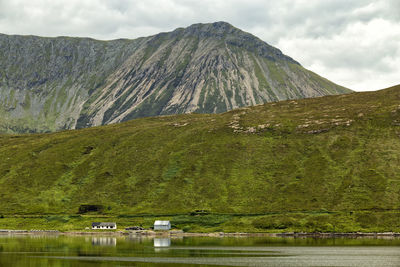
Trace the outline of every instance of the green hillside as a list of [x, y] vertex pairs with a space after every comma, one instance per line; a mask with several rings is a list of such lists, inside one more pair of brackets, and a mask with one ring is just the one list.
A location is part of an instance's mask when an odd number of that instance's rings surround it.
[[379, 91], [279, 102], [234, 110], [223, 114], [189, 114], [138, 119], [118, 124], [46, 134], [0, 135], [0, 214], [8, 215], [23, 214], [76, 214], [81, 204], [104, 205], [103, 215], [122, 216], [142, 214], [185, 214], [195, 210], [207, 210], [214, 214], [257, 214], [248, 224], [258, 229], [280, 228], [260, 214], [273, 214], [278, 221], [289, 216], [278, 217], [279, 214], [318, 213], [351, 223], [353, 228], [339, 228], [346, 230], [374, 229], [400, 231], [400, 86]]

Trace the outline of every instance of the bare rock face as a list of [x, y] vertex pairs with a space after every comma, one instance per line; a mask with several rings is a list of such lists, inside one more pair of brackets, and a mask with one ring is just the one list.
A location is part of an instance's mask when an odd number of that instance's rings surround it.
[[67, 37], [47, 38], [31, 36], [18, 36], [0, 35], [0, 132], [41, 132], [80, 128], [119, 122], [141, 117], [192, 112], [205, 113], [218, 113], [240, 107], [274, 101], [346, 93], [351, 91], [327, 80], [305, 69], [296, 61], [251, 34], [242, 31], [224, 22], [208, 24], [195, 24], [187, 28], [179, 28], [171, 32], [133, 40], [98, 41], [86, 38], [71, 38]]

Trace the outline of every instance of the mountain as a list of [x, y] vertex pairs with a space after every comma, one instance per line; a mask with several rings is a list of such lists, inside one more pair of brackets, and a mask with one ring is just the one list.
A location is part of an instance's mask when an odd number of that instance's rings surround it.
[[[0, 135], [0, 214], [17, 214], [76, 213], [81, 204], [104, 205], [107, 214], [172, 214], [204, 209], [219, 213], [267, 213], [304, 211], [309, 212], [343, 212], [347, 215], [351, 212], [393, 212], [380, 217], [385, 220], [397, 215], [393, 225], [399, 228], [400, 188], [400, 85], [385, 90], [298, 100], [292, 100], [237, 109], [223, 114], [187, 114], [136, 119], [122, 123], [76, 130], [42, 134]], [[371, 219], [370, 225], [376, 223], [376, 219]], [[383, 229], [390, 230], [388, 225]]]
[[141, 117], [185, 113], [221, 113], [235, 108], [282, 100], [312, 97], [335, 94], [350, 93], [348, 89], [341, 87], [305, 69], [296, 61], [251, 34], [242, 31], [224, 22], [208, 24], [195, 24], [186, 28], [179, 28], [171, 32], [158, 34], [153, 36], [131, 40], [122, 39], [110, 41], [100, 41], [87, 38], [74, 38], [66, 37], [48, 38], [29, 36], [0, 35], [0, 132], [46, 132], [64, 129], [74, 129], [120, 122]]

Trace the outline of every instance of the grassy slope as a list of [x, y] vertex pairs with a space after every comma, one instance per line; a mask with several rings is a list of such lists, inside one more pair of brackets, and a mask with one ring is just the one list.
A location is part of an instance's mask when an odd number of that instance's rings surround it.
[[[107, 207], [105, 213], [111, 216], [134, 214], [182, 214], [197, 209], [207, 209], [216, 214], [206, 217], [174, 216], [175, 224], [181, 227], [188, 225], [203, 230], [201, 221], [212, 230], [265, 230], [278, 228], [300, 230], [350, 231], [355, 230], [400, 230], [400, 105], [400, 86], [376, 92], [362, 93], [274, 103], [241, 109], [217, 115], [202, 115], [198, 114], [139, 119], [120, 124], [49, 134], [21, 135], [0, 135], [0, 214], [74, 214], [81, 204], [101, 204]], [[241, 218], [218, 214], [224, 213], [269, 214], [268, 216], [245, 217]]]

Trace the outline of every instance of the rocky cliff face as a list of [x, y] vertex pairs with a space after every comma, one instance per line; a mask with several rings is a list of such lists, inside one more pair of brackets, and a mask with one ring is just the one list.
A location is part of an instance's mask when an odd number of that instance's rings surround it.
[[207, 113], [217, 113], [240, 107], [281, 100], [351, 92], [303, 68], [299, 63], [252, 35], [223, 22], [210, 24], [196, 24], [186, 28], [180, 28], [168, 33], [161, 33], [154, 36], [132, 40], [99, 41], [86, 38], [71, 38], [67, 37], [49, 38], [30, 36], [16, 36], [0, 35], [0, 132], [40, 132], [79, 128], [118, 122], [140, 117], [192, 112]]

